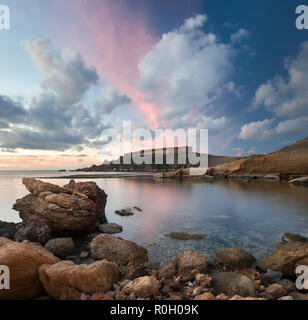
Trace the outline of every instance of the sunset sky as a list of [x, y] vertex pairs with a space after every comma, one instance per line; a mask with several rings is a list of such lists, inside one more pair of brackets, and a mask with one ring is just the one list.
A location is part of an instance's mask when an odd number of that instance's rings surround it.
[[113, 146], [102, 140], [102, 130], [110, 128], [121, 128], [123, 121], [132, 121], [132, 127], [155, 129], [200, 128], [209, 129], [209, 150], [211, 154], [243, 156], [274, 151], [308, 135], [308, 30], [297, 30], [295, 26], [295, 8], [304, 1], [282, 0], [232, 0], [34, 0], [0, 0], [1, 4], [8, 5], [11, 13], [11, 30], [0, 30], [0, 169], [71, 169], [100, 163], [112, 156]]

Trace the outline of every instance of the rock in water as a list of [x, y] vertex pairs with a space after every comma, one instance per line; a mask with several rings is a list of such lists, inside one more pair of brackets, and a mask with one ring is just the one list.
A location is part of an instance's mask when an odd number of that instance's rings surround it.
[[137, 297], [142, 298], [149, 298], [155, 296], [159, 291], [160, 286], [160, 282], [156, 279], [153, 277], [146, 276], [144, 277], [140, 277], [129, 283], [123, 288], [123, 292], [127, 294], [129, 294], [134, 293]]
[[249, 268], [253, 266], [253, 265], [256, 261], [255, 257], [250, 254], [243, 249], [235, 248], [223, 248], [216, 251], [216, 260], [222, 264], [222, 265], [226, 266], [231, 270]]
[[303, 185], [308, 184], [308, 175], [307, 177], [303, 177], [291, 180], [291, 181], [288, 182], [292, 184]]
[[38, 297], [42, 290], [42, 286], [38, 274], [38, 269], [42, 264], [51, 265], [61, 261], [48, 251], [40, 246], [30, 243], [20, 243], [9, 240], [5, 238], [0, 238], [0, 265], [8, 266], [10, 271], [10, 290], [0, 290], [0, 300], [25, 300]]
[[257, 265], [261, 270], [266, 271], [269, 269], [280, 271], [286, 276], [294, 276], [296, 263], [300, 260], [305, 259], [308, 255], [308, 243], [304, 242], [292, 241], [285, 243], [278, 243], [274, 251], [261, 260]]
[[285, 242], [295, 241], [304, 242], [308, 242], [308, 239], [304, 237], [299, 234], [289, 233], [284, 233], [282, 241], [283, 240]]
[[213, 288], [215, 295], [221, 294], [223, 293], [230, 297], [237, 295], [244, 297], [256, 297], [256, 291], [254, 285], [252, 281], [249, 277], [242, 275], [238, 273], [230, 272], [220, 272], [213, 275], [212, 278], [211, 285]]
[[99, 226], [99, 230], [103, 233], [112, 234], [121, 233], [123, 231], [123, 227], [121, 225], [114, 223], [106, 223]]
[[63, 258], [68, 256], [74, 252], [75, 246], [73, 239], [69, 237], [65, 238], [56, 238], [52, 239], [46, 243], [45, 248], [46, 249], [51, 252], [55, 255]]
[[[82, 189], [79, 184], [71, 184], [70, 187], [59, 187], [59, 186], [33, 179], [23, 179], [23, 182], [32, 193], [21, 199], [17, 200], [13, 208], [18, 211], [21, 218], [27, 226], [33, 221], [48, 225], [52, 233], [62, 235], [69, 235], [78, 232], [94, 230], [98, 226], [101, 215], [105, 208], [98, 208], [103, 199], [97, 200], [99, 194], [105, 194], [102, 190], [98, 188], [96, 184], [91, 182], [82, 184], [88, 194], [92, 189], [94, 194], [87, 195], [83, 194], [76, 189]], [[89, 199], [92, 197], [96, 201]]]
[[113, 284], [118, 281], [119, 275], [119, 270], [116, 264], [106, 260], [102, 260], [90, 265], [75, 265], [65, 262], [60, 262], [51, 266], [47, 265], [42, 265], [39, 269], [39, 277], [46, 291], [53, 299], [60, 300], [80, 300], [83, 292], [90, 294], [101, 292], [106, 292], [111, 289]]
[[42, 244], [45, 244], [51, 237], [51, 231], [47, 223], [42, 223], [38, 221], [31, 221], [27, 223], [24, 222], [18, 225], [16, 229], [16, 232], [14, 237], [16, 242], [21, 242], [25, 240], [27, 240], [31, 242], [38, 242]]
[[97, 259], [95, 260], [107, 259], [107, 260], [122, 264], [127, 264], [130, 262], [137, 263], [144, 263], [148, 261], [148, 257], [146, 249], [130, 241], [124, 240], [118, 237], [113, 236], [108, 234], [102, 234], [95, 237], [90, 244], [91, 254], [92, 258]]
[[186, 252], [180, 252], [176, 257], [176, 265], [178, 270], [178, 274], [181, 276], [185, 277], [186, 276], [190, 276], [192, 271], [195, 270], [199, 271], [201, 273], [206, 273], [207, 269], [207, 263], [204, 257], [197, 253], [188, 251], [184, 251]]
[[174, 239], [183, 240], [187, 240], [194, 239], [196, 240], [204, 238], [207, 235], [203, 234], [189, 234], [185, 232], [173, 232], [169, 234], [164, 235], [166, 236], [164, 237], [169, 237]]

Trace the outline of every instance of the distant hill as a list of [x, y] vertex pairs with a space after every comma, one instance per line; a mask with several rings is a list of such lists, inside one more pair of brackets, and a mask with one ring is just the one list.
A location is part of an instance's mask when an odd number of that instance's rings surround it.
[[304, 175], [308, 174], [308, 136], [307, 138], [300, 140], [293, 144], [285, 147], [275, 152], [269, 153], [269, 154], [253, 156], [241, 159], [215, 166], [212, 166], [208, 171], [209, 174], [222, 174], [226, 175], [233, 174], [260, 174], [273, 173], [285, 175]]

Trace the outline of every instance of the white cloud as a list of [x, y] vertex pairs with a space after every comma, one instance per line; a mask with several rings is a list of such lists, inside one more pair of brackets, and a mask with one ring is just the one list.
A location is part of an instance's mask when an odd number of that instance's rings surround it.
[[[168, 120], [168, 126], [171, 121], [171, 126], [184, 121], [194, 125], [200, 120], [200, 113], [210, 119], [208, 112], [212, 103], [221, 95], [222, 89], [228, 90], [226, 86], [228, 77], [232, 70], [232, 64], [235, 52], [230, 45], [220, 43], [217, 39], [215, 34], [211, 33], [205, 33], [201, 28], [207, 19], [205, 15], [199, 15], [185, 21], [183, 25], [176, 29], [164, 34], [151, 51], [145, 56], [141, 60], [138, 66], [140, 75], [137, 81], [137, 85], [140, 90], [146, 93], [151, 102], [163, 107], [163, 111], [158, 120]], [[199, 115], [187, 117], [190, 112]]]
[[253, 122], [245, 125], [241, 127], [241, 131], [239, 135], [239, 138], [244, 140], [251, 139], [263, 140], [268, 138], [271, 134], [271, 126], [274, 120], [266, 119], [265, 120], [256, 122]]
[[237, 43], [242, 41], [245, 38], [249, 37], [250, 33], [248, 30], [241, 28], [243, 29], [240, 29], [235, 33], [231, 35], [230, 39], [233, 43]]
[[280, 76], [277, 76], [259, 87], [256, 93], [253, 106], [256, 107], [263, 105], [278, 116], [286, 116], [291, 118], [308, 115], [308, 42], [304, 42], [301, 46], [298, 56], [292, 59], [288, 59], [285, 65], [286, 69], [288, 72], [288, 78], [286, 79]]

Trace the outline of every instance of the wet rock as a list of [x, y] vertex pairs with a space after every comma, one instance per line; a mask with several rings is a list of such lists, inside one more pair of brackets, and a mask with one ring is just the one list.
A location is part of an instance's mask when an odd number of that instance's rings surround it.
[[126, 209], [118, 210], [115, 211], [115, 214], [122, 216], [130, 216], [134, 215], [134, 214], [131, 209], [127, 208]]
[[58, 238], [52, 239], [47, 242], [44, 248], [51, 252], [55, 255], [61, 257], [65, 257], [71, 254], [72, 254], [75, 249], [75, 246], [74, 242], [72, 238], [66, 237], [68, 238]]
[[189, 251], [184, 251], [186, 252], [180, 252], [176, 257], [176, 265], [178, 272], [178, 273], [181, 277], [190, 276], [192, 271], [196, 270], [201, 273], [206, 273], [207, 269], [207, 263], [204, 257], [197, 253]]
[[128, 284], [124, 287], [122, 291], [127, 294], [135, 294], [137, 297], [142, 298], [149, 298], [158, 294], [160, 287], [160, 282], [156, 279], [153, 277], [146, 276], [144, 277], [138, 278]]
[[284, 288], [283, 286], [277, 283], [275, 283], [266, 288], [266, 291], [265, 291], [267, 299], [276, 299], [286, 295], [288, 293]]
[[223, 293], [232, 298], [234, 295], [239, 295], [243, 297], [256, 297], [256, 291], [253, 283], [251, 279], [246, 276], [233, 272], [221, 272], [213, 275], [212, 278], [211, 285], [215, 294], [221, 294]]
[[176, 266], [174, 261], [170, 260], [158, 270], [158, 274], [157, 277], [160, 281], [162, 278], [169, 279], [175, 276], [176, 274]]
[[255, 257], [250, 254], [243, 249], [235, 248], [223, 248], [216, 251], [216, 260], [219, 262], [223, 265], [229, 268], [229, 270], [248, 268], [251, 268], [256, 261]]
[[165, 237], [168, 237], [179, 240], [187, 240], [194, 239], [196, 240], [204, 238], [207, 235], [203, 234], [189, 234], [185, 232], [173, 232], [169, 234], [165, 234]]
[[38, 268], [43, 264], [55, 264], [60, 260], [53, 255], [53, 254], [40, 246], [30, 243], [18, 243], [5, 238], [0, 238], [0, 264], [9, 267], [10, 273], [10, 290], [0, 290], [0, 300], [25, 300], [38, 297], [43, 289], [38, 274]]
[[264, 280], [271, 284], [272, 283], [278, 282], [282, 277], [283, 276], [282, 272], [269, 269], [268, 269], [266, 273], [264, 274], [263, 275], [263, 280]]
[[302, 242], [308, 242], [308, 238], [306, 238], [300, 235], [301, 234], [288, 233], [284, 233], [282, 240], [285, 242], [297, 241]]
[[146, 263], [148, 260], [147, 250], [144, 248], [130, 241], [124, 240], [118, 237], [106, 234], [100, 234], [92, 240], [90, 246], [92, 259], [93, 258], [97, 260], [105, 259], [122, 264], [128, 264], [129, 262], [133, 262], [139, 264]]
[[39, 268], [39, 273], [40, 279], [46, 291], [53, 299], [60, 300], [80, 300], [83, 292], [90, 294], [94, 294], [100, 292], [106, 292], [111, 289], [113, 284], [119, 279], [119, 270], [116, 264], [106, 260], [102, 260], [90, 265], [81, 265], [77, 266], [63, 262], [60, 262], [51, 266], [43, 265]]
[[18, 225], [16, 229], [16, 232], [14, 236], [15, 241], [20, 242], [27, 240], [31, 242], [38, 242], [44, 245], [46, 242], [50, 240], [51, 236], [51, 231], [47, 223], [42, 223], [38, 221], [31, 221], [28, 223], [24, 222]]
[[121, 233], [123, 231], [123, 227], [121, 225], [114, 223], [107, 223], [99, 226], [99, 230], [103, 233], [112, 234]]
[[274, 251], [258, 263], [258, 266], [261, 270], [266, 271], [269, 269], [281, 271], [285, 276], [294, 276], [295, 266], [298, 261], [308, 257], [308, 243], [301, 242], [295, 241], [284, 243], [278, 243]]
[[13, 223], [5, 222], [0, 220], [0, 237], [11, 239], [13, 239], [16, 231], [17, 224]]

